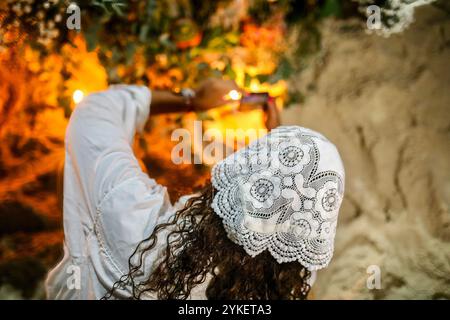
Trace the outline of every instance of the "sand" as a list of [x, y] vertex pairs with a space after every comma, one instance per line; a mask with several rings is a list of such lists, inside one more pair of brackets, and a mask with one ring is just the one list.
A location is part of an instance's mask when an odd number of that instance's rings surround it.
[[[283, 123], [308, 127], [324, 133], [339, 149], [346, 168], [346, 192], [339, 219], [334, 257], [328, 269], [319, 272], [318, 279], [313, 291], [316, 299], [423, 299], [450, 298], [450, 69], [450, 20], [444, 12], [430, 6], [417, 9], [415, 23], [404, 33], [386, 38], [367, 34], [359, 22], [327, 20], [322, 26], [323, 48], [308, 68], [293, 81], [305, 93], [306, 99], [301, 105], [293, 106], [283, 113]], [[381, 289], [368, 289], [366, 283], [369, 276], [366, 269], [372, 265], [379, 266], [381, 273]]]

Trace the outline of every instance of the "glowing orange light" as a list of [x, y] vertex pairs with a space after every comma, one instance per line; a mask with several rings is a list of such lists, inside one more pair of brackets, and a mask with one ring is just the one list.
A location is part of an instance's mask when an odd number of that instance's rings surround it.
[[229, 93], [230, 98], [233, 100], [240, 100], [242, 96], [242, 94], [236, 90], [231, 90]]
[[80, 103], [84, 97], [84, 95], [83, 91], [82, 91], [78, 89], [74, 91], [72, 96], [73, 100], [75, 103], [76, 104]]
[[234, 90], [229, 91], [229, 93], [225, 95], [224, 100], [230, 100], [237, 101], [241, 99], [242, 95], [242, 93], [238, 91], [233, 89]]

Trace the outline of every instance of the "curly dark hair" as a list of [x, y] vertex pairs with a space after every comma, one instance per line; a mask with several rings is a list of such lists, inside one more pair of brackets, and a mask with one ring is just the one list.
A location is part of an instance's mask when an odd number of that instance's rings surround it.
[[[311, 276], [310, 271], [297, 262], [284, 263], [280, 264], [266, 250], [254, 258], [247, 254], [242, 247], [236, 244], [229, 239], [223, 226], [221, 218], [212, 210], [211, 205], [215, 190], [210, 183], [202, 191], [200, 195], [190, 198], [183, 209], [179, 210], [167, 223], [157, 225], [151, 235], [139, 244], [129, 260], [129, 273], [120, 278], [102, 299], [112, 298], [117, 287], [131, 286], [132, 295], [130, 299], [140, 299], [143, 293], [150, 293], [155, 295], [160, 299], [187, 299], [194, 287], [206, 281], [209, 274], [210, 280], [205, 293], [208, 299], [306, 299], [310, 289], [307, 279]], [[167, 244], [162, 258], [146, 280], [138, 282], [136, 279], [142, 264], [144, 254], [155, 248], [158, 239], [158, 235], [163, 229], [168, 231], [166, 239]]]

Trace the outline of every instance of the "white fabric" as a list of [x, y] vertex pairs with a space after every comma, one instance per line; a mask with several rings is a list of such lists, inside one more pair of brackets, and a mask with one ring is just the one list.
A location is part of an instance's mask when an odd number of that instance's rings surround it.
[[212, 168], [212, 183], [218, 191], [214, 198], [213, 208], [218, 215], [222, 217], [224, 226], [230, 239], [243, 247], [249, 255], [255, 256], [267, 249], [279, 263], [297, 261], [310, 270], [317, 270], [327, 266], [332, 256], [339, 208], [344, 194], [344, 168], [336, 147], [322, 135], [309, 129], [296, 126], [276, 128], [267, 135], [228, 157]]
[[[128, 258], [140, 241], [151, 234], [155, 225], [168, 218], [174, 211], [165, 188], [159, 185], [142, 171], [132, 151], [131, 145], [136, 131], [142, 129], [148, 117], [151, 97], [150, 91], [144, 86], [112, 86], [109, 90], [87, 96], [74, 110], [67, 129], [65, 143], [66, 147], [64, 175], [64, 258], [49, 274], [46, 283], [47, 295], [49, 299], [100, 299], [119, 277], [128, 272]], [[119, 295], [127, 296], [127, 292], [118, 292]], [[156, 257], [149, 257], [150, 261]]]
[[[150, 235], [156, 225], [170, 218], [181, 204], [171, 205], [166, 189], [147, 176], [141, 169], [133, 153], [131, 146], [136, 129], [141, 131], [149, 115], [151, 93], [146, 87], [121, 85], [112, 87], [105, 91], [87, 96], [75, 109], [71, 117], [66, 133], [65, 145], [64, 192], [64, 258], [48, 275], [46, 282], [46, 291], [48, 299], [100, 299], [122, 275], [128, 273], [128, 259], [139, 242]], [[157, 249], [146, 256], [143, 270], [148, 274], [164, 247], [164, 243], [158, 243]], [[204, 299], [206, 283], [194, 288], [191, 298]], [[115, 298], [125, 298], [130, 296], [130, 292], [126, 288], [115, 291]]]

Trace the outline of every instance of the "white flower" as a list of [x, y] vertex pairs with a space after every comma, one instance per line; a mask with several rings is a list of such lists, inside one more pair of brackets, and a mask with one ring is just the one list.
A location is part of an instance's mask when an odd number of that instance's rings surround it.
[[297, 211], [292, 214], [289, 219], [282, 224], [277, 226], [277, 231], [282, 232], [288, 233], [299, 239], [309, 239], [314, 238], [318, 236], [319, 223], [313, 216], [312, 212]]
[[293, 140], [281, 142], [278, 147], [273, 150], [271, 155], [272, 161], [271, 166], [275, 169], [280, 169], [282, 174], [288, 174], [297, 173], [301, 171], [311, 160], [310, 151], [310, 146], [306, 144], [300, 144], [299, 139], [291, 139]]
[[262, 171], [264, 172], [256, 173], [252, 174], [247, 182], [243, 186], [243, 194], [244, 200], [251, 202], [252, 206], [257, 209], [264, 208], [268, 208], [272, 206], [274, 201], [280, 196], [281, 192], [281, 178], [274, 176], [270, 171]]
[[342, 200], [342, 196], [338, 193], [338, 185], [336, 181], [327, 181], [321, 189], [318, 190], [316, 199], [315, 208], [317, 211], [321, 213], [322, 218], [327, 220], [330, 219], [334, 219], [337, 215], [340, 204]]

